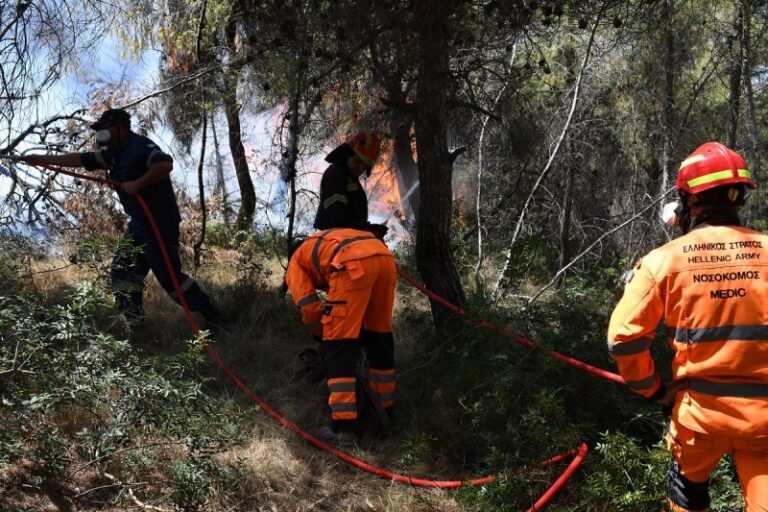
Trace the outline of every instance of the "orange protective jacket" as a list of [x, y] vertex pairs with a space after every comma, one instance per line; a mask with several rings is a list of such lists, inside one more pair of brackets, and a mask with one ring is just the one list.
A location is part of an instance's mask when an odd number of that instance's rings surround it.
[[624, 295], [613, 312], [608, 333], [608, 348], [622, 375], [632, 390], [646, 397], [652, 396], [659, 388], [661, 381], [649, 352], [656, 328], [661, 319], [665, 321], [669, 346], [674, 350], [672, 374], [674, 380], [689, 379], [689, 389], [677, 394], [674, 412], [680, 423], [694, 431], [713, 434], [768, 436], [768, 236], [742, 226], [700, 226], [651, 252], [638, 263], [628, 277]]
[[321, 334], [322, 302], [317, 293], [317, 289], [327, 289], [331, 270], [342, 268], [344, 264], [349, 261], [362, 259], [377, 255], [391, 255], [388, 247], [370, 232], [346, 228], [336, 228], [315, 233], [300, 246], [291, 258], [286, 273], [286, 283], [296, 304], [301, 309], [303, 322], [311, 327], [313, 334]]

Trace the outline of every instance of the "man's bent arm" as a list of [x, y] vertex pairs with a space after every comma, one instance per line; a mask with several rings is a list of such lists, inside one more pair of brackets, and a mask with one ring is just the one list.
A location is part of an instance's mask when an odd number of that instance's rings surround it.
[[54, 165], [64, 167], [82, 167], [83, 165], [81, 153], [67, 153], [69, 154], [55, 155], [29, 154], [21, 158], [23, 161], [31, 165]]

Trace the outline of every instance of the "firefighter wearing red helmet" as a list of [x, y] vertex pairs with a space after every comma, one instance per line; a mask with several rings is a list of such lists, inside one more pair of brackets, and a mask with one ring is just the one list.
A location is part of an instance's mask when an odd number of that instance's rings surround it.
[[[627, 276], [624, 294], [612, 315], [608, 332], [608, 349], [631, 390], [650, 400], [673, 406], [666, 440], [674, 460], [667, 477], [667, 501], [672, 511], [706, 511], [709, 506], [708, 478], [723, 455], [731, 453], [738, 473], [748, 512], [768, 512], [768, 307], [768, 236], [740, 225], [738, 209], [743, 203], [746, 190], [756, 186], [742, 156], [721, 144], [713, 141], [699, 147], [681, 163], [676, 185], [681, 202], [670, 222], [680, 225], [684, 235], [647, 254]], [[665, 322], [668, 344], [674, 351], [669, 384], [662, 381], [649, 351], [659, 321]]]
[[376, 132], [364, 131], [353, 136], [349, 141], [338, 146], [326, 156], [325, 160], [331, 164], [323, 174], [320, 192], [320, 202], [314, 223], [315, 229], [346, 228], [360, 229], [373, 233], [382, 240], [387, 231], [387, 226], [368, 223], [368, 205], [366, 195], [359, 178], [365, 173], [369, 177], [380, 151], [380, 140]]

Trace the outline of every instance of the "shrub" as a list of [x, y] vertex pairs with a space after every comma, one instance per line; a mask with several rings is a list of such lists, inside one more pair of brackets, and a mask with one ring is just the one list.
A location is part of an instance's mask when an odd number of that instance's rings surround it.
[[[203, 392], [197, 378], [198, 371], [207, 360], [198, 340], [189, 340], [186, 351], [180, 354], [146, 359], [128, 343], [98, 329], [96, 319], [113, 312], [104, 290], [92, 282], [83, 282], [60, 304], [48, 305], [32, 294], [4, 293], [0, 298], [0, 416], [0, 471], [22, 462], [32, 473], [57, 486], [75, 486], [75, 478], [84, 468], [101, 476], [108, 471], [120, 480], [153, 480], [147, 473], [168, 467], [169, 446], [177, 452], [169, 469], [173, 500], [184, 510], [196, 510], [204, 503], [212, 487], [222, 483], [227, 472], [213, 461], [213, 455], [240, 440], [239, 430], [230, 419], [231, 407], [210, 397]], [[206, 481], [202, 486], [194, 477]]]
[[[595, 448], [593, 458], [589, 465], [590, 473], [582, 489], [588, 500], [595, 504], [591, 510], [609, 511], [656, 512], [662, 508], [666, 489], [666, 475], [672, 459], [661, 442], [649, 448], [643, 446], [628, 436], [617, 432], [604, 432]], [[727, 512], [740, 509], [742, 505], [741, 493], [738, 483], [733, 480], [733, 464], [729, 458], [724, 458], [716, 468], [711, 478], [710, 489], [712, 500], [710, 511], [715, 512]]]

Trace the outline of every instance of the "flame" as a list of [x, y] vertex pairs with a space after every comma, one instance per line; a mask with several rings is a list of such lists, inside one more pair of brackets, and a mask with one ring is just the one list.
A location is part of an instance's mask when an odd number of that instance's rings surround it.
[[398, 171], [393, 159], [394, 153], [394, 145], [392, 141], [386, 139], [382, 144], [380, 155], [365, 186], [367, 190], [369, 207], [369, 217], [371, 214], [387, 218], [395, 210], [402, 208], [401, 201], [401, 192], [398, 185], [397, 176]]

